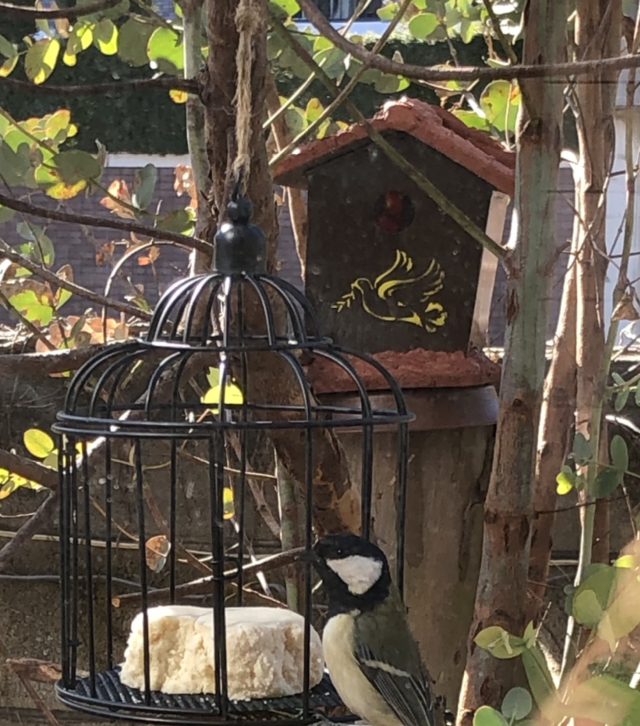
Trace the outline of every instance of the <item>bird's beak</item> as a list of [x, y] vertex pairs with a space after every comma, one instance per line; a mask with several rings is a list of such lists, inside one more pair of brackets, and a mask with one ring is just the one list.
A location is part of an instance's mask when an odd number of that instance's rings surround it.
[[304, 563], [315, 564], [319, 562], [319, 558], [316, 553], [312, 550], [304, 550], [298, 557], [299, 560]]

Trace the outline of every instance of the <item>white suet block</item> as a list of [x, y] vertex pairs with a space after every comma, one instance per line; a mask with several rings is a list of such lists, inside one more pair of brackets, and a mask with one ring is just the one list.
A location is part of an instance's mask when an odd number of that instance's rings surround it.
[[[229, 697], [234, 700], [244, 700], [295, 695], [303, 690], [304, 618], [290, 610], [265, 607], [226, 607], [227, 660]], [[213, 614], [212, 609], [190, 606], [161, 606], [148, 609], [150, 649], [150, 689], [170, 694], [215, 693]], [[144, 689], [143, 614], [139, 613], [133, 620], [120, 676], [122, 683], [130, 687]], [[310, 679], [312, 688], [322, 680], [324, 664], [321, 640], [312, 627], [310, 647]]]

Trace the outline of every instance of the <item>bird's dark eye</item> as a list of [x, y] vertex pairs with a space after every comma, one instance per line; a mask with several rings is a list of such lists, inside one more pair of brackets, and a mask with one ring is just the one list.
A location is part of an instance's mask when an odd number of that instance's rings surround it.
[[336, 553], [336, 555], [340, 556], [344, 553], [343, 552], [342, 548], [337, 548]]

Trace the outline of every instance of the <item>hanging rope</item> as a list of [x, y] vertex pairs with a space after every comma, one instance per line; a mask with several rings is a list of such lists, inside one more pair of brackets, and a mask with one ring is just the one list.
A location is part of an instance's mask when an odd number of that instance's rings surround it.
[[237, 68], [237, 88], [235, 97], [236, 111], [236, 140], [237, 148], [234, 169], [236, 180], [236, 193], [242, 194], [244, 185], [247, 183], [250, 171], [250, 155], [252, 112], [252, 70], [255, 42], [261, 27], [262, 13], [262, 0], [240, 0], [236, 12], [235, 20], [239, 38], [236, 60]]

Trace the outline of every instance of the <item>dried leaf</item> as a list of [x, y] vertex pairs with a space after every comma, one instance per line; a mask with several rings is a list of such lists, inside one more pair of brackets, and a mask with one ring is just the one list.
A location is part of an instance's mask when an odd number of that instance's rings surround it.
[[611, 317], [612, 321], [634, 321], [640, 319], [640, 313], [636, 310], [634, 302], [634, 296], [632, 292], [626, 291], [616, 305]]
[[146, 543], [145, 552], [147, 566], [155, 573], [159, 573], [164, 567], [166, 563], [166, 559], [170, 551], [171, 547], [170, 543], [165, 535], [158, 535], [148, 539]]

